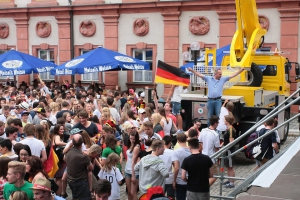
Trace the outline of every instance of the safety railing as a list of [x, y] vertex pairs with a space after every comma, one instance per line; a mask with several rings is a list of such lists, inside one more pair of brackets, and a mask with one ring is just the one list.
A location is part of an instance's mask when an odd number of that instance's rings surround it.
[[300, 92], [300, 88], [299, 87], [297, 91], [296, 91], [286, 99], [282, 102], [269, 113], [247, 131], [243, 134], [217, 152], [210, 157], [213, 158], [219, 158], [221, 159], [220, 174], [219, 176], [214, 176], [215, 178], [219, 178], [220, 180], [220, 189], [219, 196], [215, 195], [211, 195], [212, 198], [225, 199], [235, 199], [235, 197], [233, 196], [222, 196], [222, 192], [223, 180], [227, 178], [227, 179], [240, 180], [246, 180], [246, 178], [224, 176], [224, 159], [230, 158], [231, 157], [244, 150], [250, 146], [255, 144], [258, 141], [284, 126], [289, 123], [293, 120], [300, 116], [300, 112], [293, 117], [287, 120], [281, 124], [266, 132], [264, 135], [260, 136], [254, 140], [231, 154], [226, 156], [225, 154], [229, 149], [235, 145], [242, 139], [247, 136], [255, 130], [260, 126], [268, 119], [274, 117], [288, 108], [295, 103], [300, 100], [300, 96], [296, 98], [292, 101], [286, 105], [285, 104], [297, 94]]

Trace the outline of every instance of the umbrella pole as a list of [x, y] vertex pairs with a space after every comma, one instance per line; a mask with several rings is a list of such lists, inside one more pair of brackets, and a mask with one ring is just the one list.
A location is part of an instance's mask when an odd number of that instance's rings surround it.
[[16, 79], [16, 75], [14, 75], [14, 79], [13, 77], [15, 87], [17, 88], [17, 84], [16, 81], [17, 83]]

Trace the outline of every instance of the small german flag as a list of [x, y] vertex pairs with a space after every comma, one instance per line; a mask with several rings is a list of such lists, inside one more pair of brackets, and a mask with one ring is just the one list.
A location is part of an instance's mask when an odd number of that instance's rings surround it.
[[190, 76], [180, 69], [181, 68], [174, 67], [163, 62], [159, 60], [158, 63], [156, 72], [155, 77], [155, 83], [169, 84], [173, 85], [188, 86], [190, 83]]

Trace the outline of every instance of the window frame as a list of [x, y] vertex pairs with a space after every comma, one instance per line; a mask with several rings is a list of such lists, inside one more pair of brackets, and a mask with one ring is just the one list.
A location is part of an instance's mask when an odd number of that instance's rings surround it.
[[[137, 83], [135, 82], [145, 83], [149, 83], [153, 82], [153, 70], [140, 70], [136, 71], [133, 71], [133, 78], [132, 82]], [[138, 51], [142, 51], [142, 61], [149, 62], [151, 62], [153, 67], [153, 49], [152, 48], [140, 49], [134, 48], [136, 49], [132, 49], [132, 54], [133, 56], [131, 57], [135, 58], [135, 52]], [[135, 80], [135, 72], [139, 72], [141, 71], [142, 73], [142, 81], [139, 81]], [[147, 60], [147, 54], [146, 56], [148, 50], [151, 50], [152, 52], [152, 60]], [[150, 73], [148, 72], [151, 71], [151, 81], [147, 81], [145, 80], [146, 78], [146, 73]]]
[[[47, 61], [53, 62], [52, 61], [55, 63], [55, 53], [54, 49], [50, 48], [48, 49], [39, 49], [37, 50], [38, 58], [40, 58], [41, 60], [40, 54], [41, 56], [40, 52], [42, 51], [46, 51], [47, 53], [46, 57], [47, 56], [46, 62]], [[40, 74], [42, 80], [50, 81], [55, 80], [55, 75], [51, 75], [51, 73], [49, 72], [45, 72]], [[52, 51], [53, 53], [53, 59], [50, 58], [51, 54], [50, 52]], [[46, 78], [42, 75], [45, 75], [46, 73]], [[44, 60], [43, 58], [42, 60]]]

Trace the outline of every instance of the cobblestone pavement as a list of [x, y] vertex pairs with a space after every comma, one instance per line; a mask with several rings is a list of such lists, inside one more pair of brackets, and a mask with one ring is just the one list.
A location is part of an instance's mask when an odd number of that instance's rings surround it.
[[[248, 159], [245, 157], [243, 152], [241, 152], [236, 155], [234, 159], [234, 168], [236, 177], [240, 177], [247, 178], [252, 172], [253, 174], [253, 170], [255, 167], [255, 161], [253, 160]], [[299, 135], [299, 125], [296, 119], [290, 123], [290, 127], [289, 136], [286, 141], [286, 142], [281, 145], [281, 150], [282, 150], [289, 146], [296, 140]], [[220, 182], [218, 179], [211, 187], [210, 194], [213, 195], [219, 195], [220, 191]], [[127, 200], [127, 195], [125, 191], [125, 183], [120, 189], [121, 196], [120, 200]], [[234, 189], [227, 189], [223, 187], [222, 194], [223, 192], [223, 196], [228, 194]], [[68, 186], [67, 192], [69, 196], [66, 200], [72, 200], [71, 196], [71, 192]], [[243, 181], [235, 181], [235, 186], [237, 186]], [[124, 170], [125, 163], [124, 161], [123, 164], [123, 168]], [[140, 195], [142, 194], [137, 194]]]

